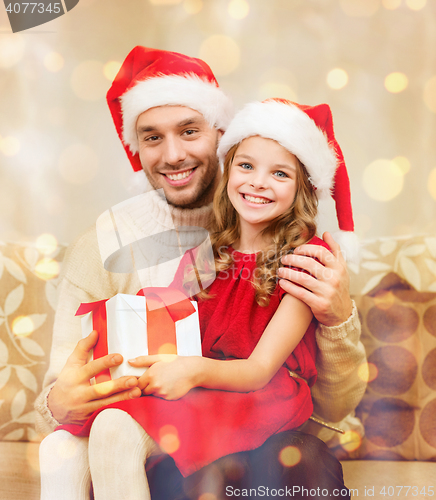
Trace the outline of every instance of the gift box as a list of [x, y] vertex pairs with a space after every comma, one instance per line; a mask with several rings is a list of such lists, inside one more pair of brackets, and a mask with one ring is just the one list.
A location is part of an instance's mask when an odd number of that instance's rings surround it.
[[136, 295], [118, 294], [109, 299], [81, 304], [75, 316], [82, 316], [82, 334], [84, 338], [94, 330], [98, 330], [99, 338], [92, 355], [94, 360], [107, 354], [118, 353], [124, 357], [122, 365], [103, 371], [95, 377], [98, 383], [128, 375], [141, 376], [146, 369], [133, 367], [126, 361], [142, 355], [155, 354], [177, 354], [183, 356], [202, 356], [197, 302], [188, 300], [182, 292], [171, 288], [151, 287], [143, 289]]

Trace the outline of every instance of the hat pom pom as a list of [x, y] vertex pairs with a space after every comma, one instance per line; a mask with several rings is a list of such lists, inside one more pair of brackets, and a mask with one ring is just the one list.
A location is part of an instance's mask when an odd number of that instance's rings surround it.
[[129, 193], [134, 196], [148, 192], [153, 190], [153, 188], [149, 182], [143, 170], [140, 170], [129, 174], [126, 188]]
[[344, 231], [340, 230], [332, 235], [334, 239], [340, 246], [343, 256], [347, 263], [351, 263], [358, 264], [360, 261], [360, 244], [359, 240], [357, 236], [354, 232], [348, 231]]

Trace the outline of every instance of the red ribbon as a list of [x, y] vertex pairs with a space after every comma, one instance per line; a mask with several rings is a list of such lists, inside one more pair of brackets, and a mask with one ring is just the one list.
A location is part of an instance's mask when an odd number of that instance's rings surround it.
[[[183, 319], [194, 313], [195, 309], [191, 302], [183, 293], [176, 289], [161, 287], [147, 287], [139, 291], [137, 295], [146, 297], [148, 354], [177, 353], [176, 344], [176, 333], [175, 322]], [[97, 331], [99, 335], [97, 343], [94, 347], [94, 359], [108, 355], [106, 303], [108, 299], [99, 301], [81, 304], [75, 315], [78, 316], [92, 312], [93, 329]], [[111, 379], [110, 370], [106, 369], [95, 376], [97, 384]]]
[[149, 287], [139, 291], [137, 295], [142, 295], [146, 297], [147, 330], [148, 348], [149, 355], [154, 354], [177, 354], [177, 349], [175, 322], [185, 318], [194, 313], [195, 309], [191, 303], [181, 291], [175, 289], [160, 287]]

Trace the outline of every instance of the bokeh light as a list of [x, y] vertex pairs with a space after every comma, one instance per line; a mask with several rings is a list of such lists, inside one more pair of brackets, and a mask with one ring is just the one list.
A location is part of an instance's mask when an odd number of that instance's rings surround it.
[[248, 14], [250, 9], [248, 2], [245, 0], [231, 0], [228, 5], [228, 12], [230, 16], [234, 19], [241, 19], [246, 18]]
[[431, 112], [436, 113], [436, 76], [431, 77], [426, 83], [424, 87], [424, 102]]
[[36, 240], [36, 247], [39, 252], [45, 255], [49, 255], [53, 253], [57, 249], [58, 243], [57, 238], [53, 235], [48, 233], [44, 233], [39, 236]]
[[177, 354], [177, 349], [175, 344], [171, 343], [164, 343], [159, 347], [158, 354]]
[[203, 1], [201, 0], [184, 0], [183, 5], [183, 6], [185, 10], [188, 14], [196, 14], [198, 13], [202, 10], [203, 6]]
[[374, 303], [377, 308], [381, 310], [387, 311], [388, 310], [395, 304], [396, 300], [395, 295], [391, 292], [393, 291], [384, 291], [383, 293], [379, 293], [375, 298], [374, 296]]
[[75, 144], [66, 148], [61, 154], [59, 160], [59, 170], [63, 178], [70, 183], [79, 185], [88, 183], [96, 176], [98, 169], [98, 158], [94, 151], [89, 146], [82, 144]]
[[395, 162], [383, 159], [378, 159], [367, 166], [364, 171], [362, 183], [365, 191], [369, 197], [379, 201], [390, 201], [400, 194], [403, 188], [404, 182], [404, 177], [402, 171]]
[[218, 500], [217, 496], [212, 493], [208, 492], [201, 494], [198, 498], [198, 500]]
[[422, 9], [426, 6], [427, 0], [406, 0], [406, 5], [412, 10], [413, 10], [417, 11]]
[[224, 76], [229, 74], [235, 70], [240, 64], [240, 49], [237, 43], [232, 38], [222, 35], [213, 35], [206, 39], [201, 45], [199, 53], [199, 57], [208, 63], [211, 67], [216, 76]]
[[178, 436], [178, 431], [174, 426], [170, 425], [164, 425], [159, 431], [159, 445], [166, 454], [174, 453], [180, 446], [180, 442]]
[[436, 200], [436, 168], [430, 172], [428, 179], [428, 185], [427, 183], [428, 189], [432, 197]]
[[[33, 446], [29, 443], [27, 446], [26, 453], [26, 458], [27, 462], [32, 469], [38, 472], [40, 472], [39, 458], [38, 447]], [[32, 441], [34, 437], [37, 441], [38, 441], [42, 440], [42, 436], [39, 440], [39, 435], [35, 433], [35, 436], [31, 436], [30, 438]], [[28, 435], [29, 433], [29, 427], [28, 429]]]
[[59, 275], [60, 271], [60, 265], [56, 260], [48, 258], [42, 258], [36, 265], [34, 271], [39, 278], [47, 281], [55, 278]]
[[108, 61], [104, 66], [103, 71], [104, 75], [108, 80], [112, 82], [114, 80], [122, 65], [123, 64], [117, 61]]
[[340, 2], [342, 9], [347, 16], [354, 17], [369, 17], [375, 14], [378, 10], [380, 6], [380, 0], [341, 0]]
[[327, 83], [330, 88], [337, 90], [341, 89], [347, 85], [348, 81], [348, 75], [346, 71], [340, 68], [335, 68], [330, 71], [327, 76]]
[[0, 68], [9, 68], [15, 65], [21, 61], [24, 55], [25, 49], [25, 42], [24, 37], [19, 34], [8, 35], [2, 34], [0, 37]]
[[358, 369], [358, 377], [363, 381], [366, 383], [371, 382], [376, 379], [378, 375], [378, 371], [377, 367], [373, 363], [369, 363], [365, 362], [360, 365]]
[[55, 52], [51, 52], [45, 56], [43, 61], [44, 65], [48, 71], [53, 72], [57, 72], [61, 70], [63, 68], [64, 64], [64, 59], [59, 53]]
[[409, 172], [411, 167], [410, 161], [405, 157], [401, 156], [396, 156], [392, 161], [396, 164], [403, 174], [405, 174]]
[[389, 10], [394, 10], [401, 6], [401, 4], [402, 0], [382, 0], [382, 3], [385, 8]]
[[108, 82], [104, 75], [104, 67], [102, 63], [98, 61], [85, 61], [76, 66], [71, 77], [71, 87], [76, 96], [84, 100], [91, 101], [99, 100], [104, 98], [108, 89]]
[[279, 459], [282, 464], [287, 467], [292, 467], [298, 464], [301, 460], [301, 454], [300, 450], [296, 447], [292, 446], [287, 446], [281, 450], [279, 455]]
[[34, 324], [30, 317], [26, 316], [18, 316], [13, 320], [12, 325], [12, 330], [15, 335], [21, 337], [26, 337], [30, 335], [35, 329]]
[[258, 99], [262, 101], [263, 100], [274, 97], [278, 97], [290, 100], [295, 102], [298, 101], [297, 95], [294, 91], [290, 86], [283, 83], [271, 82], [266, 82], [259, 87], [258, 94]]
[[387, 90], [392, 93], [398, 93], [403, 91], [407, 88], [408, 84], [408, 80], [407, 76], [403, 73], [399, 72], [393, 72], [386, 76], [384, 83]]
[[342, 447], [348, 452], [352, 452], [356, 450], [360, 447], [362, 442], [362, 438], [358, 432], [352, 430], [348, 430], [343, 434], [340, 435], [339, 440]]
[[20, 150], [20, 143], [19, 141], [16, 137], [8, 136], [4, 138], [0, 138], [0, 151], [3, 155], [8, 156], [15, 156]]

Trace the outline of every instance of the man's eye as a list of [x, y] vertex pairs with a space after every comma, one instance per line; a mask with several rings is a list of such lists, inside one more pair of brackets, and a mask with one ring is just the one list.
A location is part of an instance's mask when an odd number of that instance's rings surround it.
[[197, 131], [190, 129], [188, 131], [187, 129], [184, 133], [184, 135], [189, 135], [189, 136], [194, 134]]
[[153, 136], [149, 136], [144, 138], [144, 141], [151, 142], [153, 142], [159, 139], [159, 136], [155, 135]]
[[283, 178], [287, 178], [288, 176], [287, 174], [282, 171], [278, 171], [274, 173], [277, 176]]

